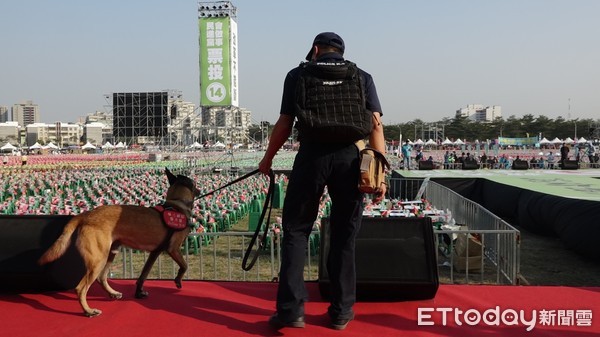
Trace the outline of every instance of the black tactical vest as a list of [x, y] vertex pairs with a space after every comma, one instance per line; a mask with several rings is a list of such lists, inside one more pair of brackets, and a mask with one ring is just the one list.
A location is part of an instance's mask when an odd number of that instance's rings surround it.
[[363, 79], [356, 65], [348, 61], [333, 63], [307, 62], [300, 64], [301, 71], [296, 90], [296, 100], [297, 104], [296, 115], [297, 120], [295, 126], [299, 132], [299, 140], [304, 141], [334, 143], [351, 143], [357, 140], [366, 138], [372, 130], [372, 113], [366, 109]]

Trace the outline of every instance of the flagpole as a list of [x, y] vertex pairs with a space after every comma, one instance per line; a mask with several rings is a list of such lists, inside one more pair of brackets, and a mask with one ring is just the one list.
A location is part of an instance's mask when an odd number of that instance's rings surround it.
[[401, 154], [402, 138], [402, 133], [400, 130], [399, 137], [398, 152], [398, 156], [399, 158]]

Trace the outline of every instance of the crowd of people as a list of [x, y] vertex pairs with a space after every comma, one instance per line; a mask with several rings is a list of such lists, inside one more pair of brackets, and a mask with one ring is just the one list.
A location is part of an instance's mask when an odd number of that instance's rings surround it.
[[593, 168], [600, 168], [600, 154], [593, 145], [589, 143], [577, 145], [562, 144], [559, 149], [531, 149], [487, 151], [477, 150], [469, 151], [465, 149], [435, 150], [427, 150], [422, 147], [414, 147], [406, 141], [399, 151], [399, 159], [396, 167], [402, 169], [419, 169], [419, 162], [432, 162], [434, 169], [461, 169], [465, 167], [476, 168], [501, 169], [509, 169], [514, 167], [515, 162], [532, 169], [560, 169], [567, 160], [574, 161], [582, 167]]

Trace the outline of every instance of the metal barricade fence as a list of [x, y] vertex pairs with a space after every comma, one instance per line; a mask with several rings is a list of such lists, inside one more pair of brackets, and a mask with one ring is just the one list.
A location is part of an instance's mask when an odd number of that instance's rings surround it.
[[[511, 230], [452, 230], [434, 229], [438, 251], [438, 271], [442, 282], [452, 283], [509, 284], [516, 285], [519, 281], [519, 243], [514, 241], [518, 239], [518, 234]], [[462, 235], [464, 244], [460, 253], [456, 253], [458, 245], [457, 241]], [[469, 240], [468, 237], [476, 237], [476, 240]], [[474, 249], [468, 246], [473, 245]]]
[[[254, 232], [242, 232], [230, 231], [228, 232], [215, 232], [191, 233], [183, 244], [181, 249], [188, 266], [184, 279], [193, 280], [236, 281], [254, 281], [269, 282], [277, 279], [281, 257], [279, 242], [281, 242], [281, 233], [269, 232], [266, 244], [266, 248], [262, 250], [253, 268], [249, 271], [245, 271], [241, 268], [243, 255]], [[110, 274], [111, 278], [130, 279], [138, 277], [148, 256], [147, 252], [134, 250], [128, 247], [121, 247], [120, 252], [115, 259]], [[319, 231], [313, 231], [310, 236], [305, 269], [305, 280], [318, 280], [319, 250]], [[173, 279], [176, 275], [179, 267], [167, 254], [160, 254], [148, 277], [150, 279]]]
[[[425, 188], [424, 196], [435, 208], [450, 211], [457, 224], [467, 226], [456, 230], [435, 229], [438, 259], [438, 269], [441, 283], [466, 283], [519, 284], [519, 271], [520, 232], [481, 206], [461, 196], [455, 192], [430, 180]], [[280, 249], [281, 233], [269, 232], [266, 248], [260, 255], [253, 269], [245, 272], [241, 267], [243, 255], [253, 232], [218, 232], [191, 233], [181, 248], [189, 267], [184, 279], [193, 280], [260, 281], [262, 282], [277, 280], [280, 262]], [[112, 266], [111, 278], [138, 278], [148, 253], [122, 247]], [[313, 231], [309, 240], [305, 270], [305, 280], [318, 280], [320, 240], [320, 231]], [[421, 186], [423, 179], [390, 179], [390, 195], [400, 195], [412, 200]], [[175, 277], [178, 267], [167, 254], [161, 254], [150, 274], [148, 279], [171, 279]], [[477, 246], [479, 253], [468, 246], [473, 242], [466, 239], [466, 257], [455, 254], [457, 243], [461, 237], [466, 238], [473, 236], [478, 238]]]
[[[453, 254], [455, 241], [460, 235], [477, 237], [481, 243], [481, 268], [478, 269], [481, 282], [518, 284], [520, 274], [520, 232], [515, 228], [480, 205], [464, 197], [444, 186], [429, 180], [424, 189], [424, 198], [434, 207], [445, 212], [454, 219], [455, 223], [462, 226], [460, 230], [448, 230], [439, 228], [434, 231], [439, 237], [445, 239], [447, 247], [439, 247], [440, 243], [438, 239], [438, 251], [446, 251], [447, 256], [442, 258], [438, 255], [439, 266], [447, 266], [451, 269], [448, 276], [450, 283], [455, 283], [456, 254]], [[413, 200], [421, 187], [423, 179], [414, 179], [392, 178], [389, 183], [390, 189], [389, 194], [400, 199]], [[464, 275], [467, 284], [469, 281], [471, 268], [467, 264]], [[472, 260], [467, 255], [466, 263]], [[444, 275], [443, 270], [440, 268], [440, 275]], [[399, 186], [400, 190], [393, 190]], [[492, 271], [494, 276], [489, 276]]]
[[417, 194], [422, 184], [423, 180], [422, 178], [391, 178], [388, 182], [388, 196], [393, 199], [413, 200]]

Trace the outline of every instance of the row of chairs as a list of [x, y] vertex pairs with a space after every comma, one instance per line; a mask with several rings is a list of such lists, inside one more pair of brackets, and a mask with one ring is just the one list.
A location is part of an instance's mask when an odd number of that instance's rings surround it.
[[[164, 167], [148, 166], [137, 167], [133, 166], [124, 168], [93, 168], [62, 170], [38, 170], [31, 167], [27, 170], [1, 171], [3, 184], [0, 185], [0, 213], [12, 215], [53, 214], [75, 215], [98, 206], [108, 204], [138, 204], [148, 206], [158, 204], [163, 200], [168, 184], [164, 175]], [[268, 183], [266, 177], [257, 175], [196, 202], [194, 209], [195, 218], [193, 223], [196, 231], [224, 232], [230, 230], [243, 217], [248, 215], [253, 195], [264, 195]], [[205, 193], [222, 185], [233, 177], [222, 175], [199, 175], [191, 174], [191, 178], [199, 182], [198, 187]], [[201, 244], [207, 245], [211, 242], [208, 236], [198, 236], [203, 240]], [[198, 247], [198, 243], [190, 242], [194, 246]]]

